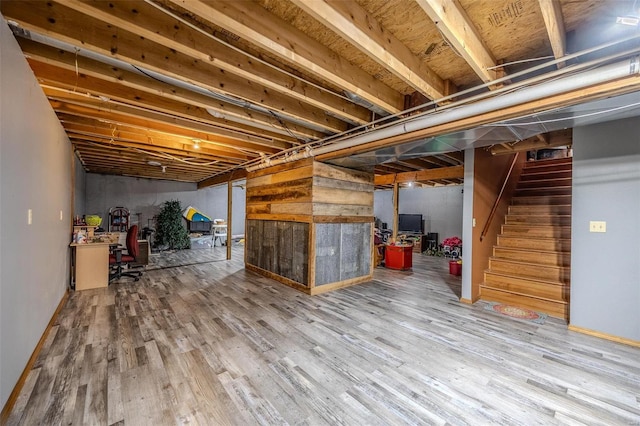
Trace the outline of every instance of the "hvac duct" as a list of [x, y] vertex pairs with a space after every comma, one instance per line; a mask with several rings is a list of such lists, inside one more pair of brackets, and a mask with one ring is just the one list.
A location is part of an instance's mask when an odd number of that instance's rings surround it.
[[393, 137], [468, 118], [501, 110], [507, 108], [540, 100], [548, 97], [614, 81], [635, 74], [640, 74], [640, 56], [635, 56], [631, 58], [577, 74], [563, 77], [556, 80], [542, 83], [471, 104], [467, 104], [462, 106], [413, 118], [378, 130], [345, 138], [340, 141], [298, 154], [272, 160], [270, 162], [248, 167], [247, 172], [311, 156], [316, 156], [354, 147], [375, 141]]

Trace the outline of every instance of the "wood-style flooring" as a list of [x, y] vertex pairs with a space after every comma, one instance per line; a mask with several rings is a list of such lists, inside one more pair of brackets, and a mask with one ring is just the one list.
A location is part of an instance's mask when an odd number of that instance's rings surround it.
[[226, 247], [153, 255], [153, 263], [138, 283], [125, 278], [107, 288], [72, 293], [56, 322], [10, 416], [8, 424], [161, 425], [189, 424], [212, 425], [390, 425], [403, 424], [474, 425], [497, 424], [541, 425], [558, 424], [615, 425], [640, 424], [640, 349], [568, 331], [562, 321], [548, 318], [544, 325], [522, 322], [485, 310], [481, 303], [471, 306], [459, 303], [460, 278], [448, 274], [448, 260], [414, 254], [414, 271], [405, 273], [377, 268], [372, 282], [312, 297], [243, 269], [242, 246], [236, 246], [231, 261], [225, 261]]

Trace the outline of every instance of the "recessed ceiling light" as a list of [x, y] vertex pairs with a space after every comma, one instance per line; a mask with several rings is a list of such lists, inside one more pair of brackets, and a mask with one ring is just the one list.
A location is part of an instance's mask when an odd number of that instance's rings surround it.
[[617, 17], [616, 22], [618, 24], [626, 25], [631, 26], [638, 26], [640, 22], [640, 17], [632, 16], [624, 16], [620, 17]]

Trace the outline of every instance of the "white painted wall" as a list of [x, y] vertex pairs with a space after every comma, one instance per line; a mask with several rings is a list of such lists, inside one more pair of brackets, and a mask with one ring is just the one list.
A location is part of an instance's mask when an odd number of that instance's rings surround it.
[[[438, 233], [440, 243], [445, 238], [455, 236], [462, 237], [463, 197], [463, 186], [455, 186], [420, 188], [401, 188], [399, 192], [399, 214], [422, 214], [425, 222], [425, 233], [430, 232]], [[387, 223], [389, 229], [393, 229], [393, 190], [376, 190], [374, 194], [374, 215]]]
[[[71, 214], [72, 156], [71, 145], [48, 101], [45, 97], [4, 19], [0, 16], [0, 295], [0, 406], [4, 405], [66, 291], [70, 278], [70, 250], [68, 246], [71, 236]], [[32, 225], [27, 225], [27, 211], [32, 209]]]
[[[165, 201], [178, 199], [184, 208], [191, 205], [213, 219], [227, 219], [227, 184], [198, 190], [197, 185], [193, 183], [104, 175], [88, 173], [86, 177], [86, 202], [83, 214], [97, 214], [103, 218], [103, 227], [107, 230], [108, 212], [111, 207], [124, 206], [130, 210], [132, 224], [138, 224], [141, 229], [149, 224], [149, 220], [159, 213]], [[232, 231], [233, 235], [244, 234], [246, 196], [245, 189], [237, 186], [233, 188], [233, 202]], [[139, 224], [136, 213], [141, 213]], [[149, 225], [154, 226], [153, 221]]]

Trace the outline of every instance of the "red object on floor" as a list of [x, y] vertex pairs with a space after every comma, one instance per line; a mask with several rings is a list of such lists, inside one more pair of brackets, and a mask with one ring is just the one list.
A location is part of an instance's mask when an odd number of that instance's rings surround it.
[[449, 261], [449, 273], [453, 275], [460, 276], [462, 272], [462, 264], [455, 260], [451, 260], [453, 261]]
[[387, 245], [385, 248], [385, 267], [387, 268], [401, 270], [407, 270], [412, 268], [413, 245]]

